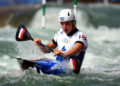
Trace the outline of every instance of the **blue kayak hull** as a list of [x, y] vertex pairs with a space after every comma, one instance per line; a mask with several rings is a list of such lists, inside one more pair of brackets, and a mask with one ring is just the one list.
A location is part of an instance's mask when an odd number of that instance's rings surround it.
[[25, 70], [29, 68], [29, 67], [36, 68], [37, 72], [38, 73], [43, 72], [41, 73], [48, 74], [56, 74], [54, 75], [59, 74], [63, 74], [66, 72], [61, 68], [59, 68], [55, 67], [54, 69], [54, 66], [59, 63], [60, 63], [60, 61], [52, 60], [44, 60], [46, 59], [42, 60], [43, 59], [35, 60], [28, 60], [20, 58], [17, 58], [18, 62], [19, 63], [21, 68], [23, 69], [21, 70]]
[[60, 62], [51, 60], [46, 61], [45, 60], [43, 61], [36, 61], [34, 65], [34, 66], [37, 70], [38, 73], [40, 73], [40, 71], [41, 71], [46, 74], [60, 74], [65, 73], [63, 69], [57, 68], [53, 68], [53, 67]]

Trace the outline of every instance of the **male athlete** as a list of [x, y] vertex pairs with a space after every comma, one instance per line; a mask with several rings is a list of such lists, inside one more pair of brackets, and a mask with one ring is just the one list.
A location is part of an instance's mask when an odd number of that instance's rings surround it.
[[[82, 64], [82, 62], [84, 58], [85, 53], [88, 46], [87, 38], [80, 30], [76, 28], [75, 23], [75, 16], [73, 12], [69, 9], [64, 9], [60, 12], [59, 16], [59, 20], [62, 28], [56, 33], [52, 41], [51, 41], [47, 44], [46, 45], [47, 47], [52, 48], [54, 49], [54, 56], [58, 56], [60, 55], [65, 57], [60, 57], [55, 59], [58, 59], [63, 58], [65, 58], [63, 59], [68, 58], [72, 59], [73, 69], [74, 73], [79, 74], [80, 69]], [[47, 49], [42, 46], [41, 46], [37, 43], [38, 41], [40, 42], [42, 41], [38, 38], [35, 38], [34, 40], [34, 44], [38, 46], [44, 53], [47, 53], [51, 52], [47, 50]], [[58, 47], [58, 49], [56, 49], [54, 48]]]

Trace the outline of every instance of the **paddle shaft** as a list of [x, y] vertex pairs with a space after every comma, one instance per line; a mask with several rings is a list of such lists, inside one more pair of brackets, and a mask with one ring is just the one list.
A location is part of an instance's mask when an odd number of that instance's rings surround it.
[[[42, 46], [48, 50], [52, 52], [53, 52], [53, 49], [50, 48], [38, 41], [37, 43], [41, 46]], [[31, 38], [32, 41], [35, 39]]]
[[[51, 48], [50, 48], [38, 41], [37, 43], [41, 46], [42, 46], [48, 50], [52, 52], [55, 51]], [[58, 56], [60, 56], [64, 58], [65, 56], [66, 58], [66, 56], [62, 54], [58, 54]], [[35, 39], [31, 38], [32, 41]]]

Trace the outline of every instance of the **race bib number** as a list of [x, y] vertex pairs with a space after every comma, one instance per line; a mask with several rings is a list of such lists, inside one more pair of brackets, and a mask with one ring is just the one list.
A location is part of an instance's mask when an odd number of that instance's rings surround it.
[[66, 49], [64, 45], [62, 49], [63, 52], [67, 50]]

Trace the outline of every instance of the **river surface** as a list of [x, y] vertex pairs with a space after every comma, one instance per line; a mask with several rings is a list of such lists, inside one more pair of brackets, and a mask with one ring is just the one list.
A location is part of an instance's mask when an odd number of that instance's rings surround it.
[[[37, 57], [42, 58], [53, 58], [54, 60], [53, 53], [48, 54], [44, 54], [34, 45], [32, 41], [17, 42], [15, 39], [16, 29], [18, 27], [13, 27], [9, 25], [3, 26], [5, 27], [0, 27], [0, 86], [120, 86], [120, 33], [120, 6], [118, 5], [105, 5], [97, 4], [99, 5], [94, 5], [90, 4], [92, 5], [78, 5], [77, 12], [77, 28], [79, 29], [87, 35], [88, 41], [88, 47], [82, 67], [79, 75], [71, 74], [71, 73], [60, 75], [52, 75], [38, 74], [32, 69], [27, 70], [23, 73], [20, 69], [16, 59], [16, 57], [27, 58], [33, 58]], [[28, 26], [26, 26], [33, 38], [41, 38], [42, 42], [45, 44], [52, 40], [53, 37], [55, 33], [59, 30], [60, 26], [60, 24], [58, 20], [58, 15], [60, 10], [64, 8], [72, 8], [72, 6], [50, 6], [47, 8], [46, 17], [46, 28], [44, 29], [41, 28], [41, 23], [42, 11], [41, 9], [37, 11], [34, 15], [33, 19], [30, 22]]]

